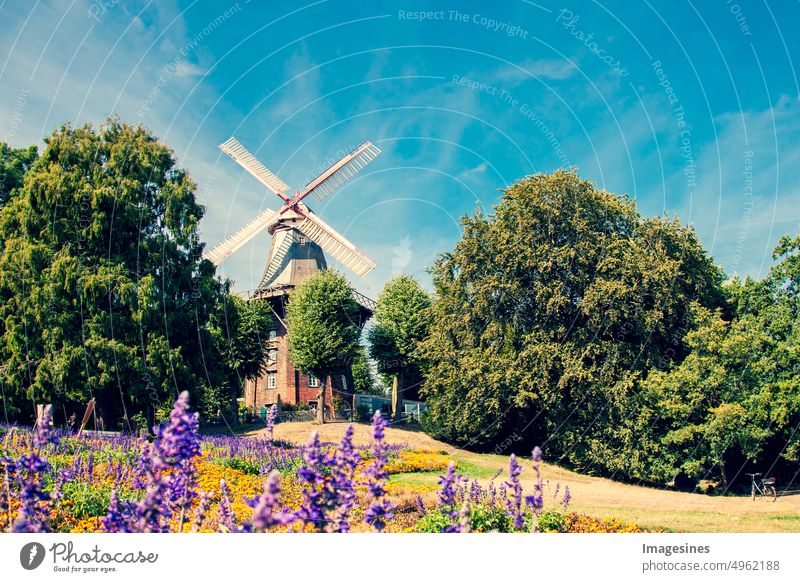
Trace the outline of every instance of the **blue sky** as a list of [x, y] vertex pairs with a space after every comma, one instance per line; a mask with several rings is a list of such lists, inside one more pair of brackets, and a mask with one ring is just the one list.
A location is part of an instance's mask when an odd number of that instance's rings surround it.
[[[375, 297], [388, 276], [404, 271], [430, 283], [424, 269], [460, 238], [459, 216], [497, 203], [500, 189], [527, 174], [575, 165], [580, 175], [613, 192], [631, 194], [645, 215], [674, 214], [695, 226], [708, 249], [727, 272], [762, 276], [769, 267], [771, 250], [780, 235], [800, 231], [800, 94], [798, 78], [800, 2], [718, 1], [701, 2], [417, 2], [217, 2], [23, 1], [0, 0], [0, 139], [18, 146], [38, 143], [60, 123], [100, 122], [108, 114], [145, 124], [170, 145], [199, 185], [198, 196], [208, 209], [201, 233], [213, 246], [265, 207], [278, 208], [278, 200], [215, 147], [233, 134], [291, 186], [300, 187], [348, 149], [369, 138], [384, 151], [375, 163], [324, 203], [310, 206], [380, 264], [374, 272], [354, 282], [361, 291]], [[265, 234], [224, 262], [221, 273], [235, 280], [238, 291], [254, 287], [261, 278], [269, 242]]]

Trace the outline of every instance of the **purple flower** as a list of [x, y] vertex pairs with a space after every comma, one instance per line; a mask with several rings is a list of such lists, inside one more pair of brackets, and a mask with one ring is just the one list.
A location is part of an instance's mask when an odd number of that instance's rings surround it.
[[236, 528], [235, 523], [235, 515], [231, 506], [230, 497], [230, 491], [224, 479], [220, 479], [220, 498], [219, 521], [220, 526], [230, 532], [234, 532]]
[[57, 436], [53, 430], [53, 422], [52, 405], [46, 405], [43, 410], [37, 424], [37, 430], [34, 437], [34, 446], [41, 447], [49, 443], [57, 444], [58, 440]]
[[569, 486], [566, 486], [565, 489], [562, 501], [563, 506], [565, 512], [571, 500], [571, 494]]
[[440, 486], [438, 493], [438, 506], [452, 513], [456, 504], [457, 486], [457, 476], [454, 462], [450, 461], [445, 474], [439, 477], [438, 482]]
[[277, 471], [273, 471], [265, 481], [263, 485], [263, 493], [259, 496], [247, 501], [248, 505], [253, 508], [252, 529], [256, 531], [266, 531], [270, 528], [287, 524], [291, 522], [293, 518], [292, 514], [284, 509], [280, 504], [280, 475]]
[[483, 494], [483, 489], [477, 480], [470, 481], [469, 496], [470, 502], [477, 504], [481, 502]]
[[542, 460], [542, 454], [541, 450], [538, 446], [532, 451], [533, 467], [537, 477], [534, 487], [534, 495], [528, 498], [528, 504], [532, 507], [535, 514], [538, 515], [541, 511], [543, 507], [543, 484], [540, 469], [540, 464]]
[[368, 496], [370, 503], [365, 513], [365, 522], [373, 527], [376, 531], [381, 532], [385, 527], [387, 519], [391, 519], [394, 515], [393, 513], [394, 505], [386, 499], [386, 484], [388, 477], [385, 467], [387, 463], [386, 453], [383, 441], [385, 434], [385, 429], [388, 423], [377, 410], [373, 418], [373, 442], [372, 453], [375, 459], [368, 467], [365, 472], [368, 477]]
[[278, 419], [278, 412], [277, 405], [273, 404], [269, 409], [267, 414], [266, 421], [266, 429], [269, 435], [270, 441], [273, 441], [273, 436], [274, 426]]
[[130, 529], [135, 532], [169, 532], [169, 522], [175, 512], [179, 512], [178, 531], [182, 531], [187, 513], [196, 495], [196, 469], [192, 460], [201, 454], [198, 429], [198, 415], [188, 413], [189, 392], [183, 391], [176, 401], [167, 423], [155, 428], [156, 439], [149, 447], [143, 446], [133, 487], [144, 490], [144, 497], [136, 506]]
[[307, 484], [303, 491], [303, 502], [296, 514], [297, 518], [306, 523], [314, 526], [317, 531], [322, 531], [325, 525], [324, 520], [324, 513], [325, 497], [322, 491], [322, 486], [324, 479], [324, 473], [328, 471], [325, 456], [321, 449], [318, 433], [314, 432], [304, 449], [302, 456], [304, 464], [298, 469], [297, 474], [300, 481]]
[[120, 502], [117, 495], [116, 489], [112, 489], [109, 506], [109, 510], [107, 514], [101, 521], [105, 531], [111, 533], [129, 532], [129, 525], [132, 515], [132, 508], [130, 502]]
[[519, 479], [522, 469], [514, 454], [512, 454], [509, 463], [509, 481], [505, 483], [511, 492], [510, 496], [506, 501], [509, 514], [512, 518], [513, 522], [513, 527], [521, 530], [524, 526], [524, 515], [522, 507], [523, 496], [522, 489]]
[[[42, 479], [49, 469], [49, 463], [40, 454], [40, 449], [49, 443], [57, 444], [58, 440], [52, 428], [52, 405], [47, 405], [40, 416], [29, 453], [21, 457], [14, 463], [7, 459], [4, 461], [6, 478], [10, 477], [9, 468], [13, 471], [19, 486], [19, 509], [17, 517], [11, 527], [11, 532], [26, 533], [36, 533], [49, 531], [49, 516], [53, 498], [42, 488]], [[10, 481], [7, 486], [8, 496], [4, 504], [10, 505]]]
[[418, 510], [421, 515], [427, 515], [427, 511], [421, 496], [419, 494], [416, 498], [416, 499]]
[[196, 532], [200, 531], [206, 515], [210, 507], [212, 495], [204, 491], [198, 495], [199, 499], [198, 505], [195, 511], [191, 532]]
[[348, 518], [355, 503], [356, 491], [354, 480], [356, 468], [360, 459], [360, 454], [354, 449], [352, 440], [354, 431], [351, 424], [346, 430], [345, 434], [339, 446], [335, 452], [332, 465], [332, 479], [326, 483], [326, 491], [333, 509], [327, 517], [328, 521], [327, 530], [346, 534], [350, 529]]

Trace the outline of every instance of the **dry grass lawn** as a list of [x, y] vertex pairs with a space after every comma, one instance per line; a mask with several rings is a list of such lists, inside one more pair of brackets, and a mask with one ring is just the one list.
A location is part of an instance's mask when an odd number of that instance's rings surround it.
[[[546, 463], [543, 469], [546, 497], [551, 496], [556, 484], [569, 485], [572, 493], [571, 509], [597, 517], [617, 517], [649, 529], [662, 529], [668, 531], [706, 532], [800, 532], [800, 495], [779, 497], [775, 503], [760, 498], [752, 502], [749, 497], [711, 496], [650, 488], [620, 483], [603, 478], [586, 476]], [[460, 450], [433, 439], [421, 431], [389, 427], [386, 432], [387, 443], [406, 445], [411, 448], [441, 450], [451, 455], [465, 474], [486, 482], [502, 467], [504, 472], [497, 479], [498, 484], [505, 479], [508, 456], [472, 453]], [[336, 442], [341, 439], [348, 424], [338, 423], [320, 426], [309, 423], [286, 423], [275, 426], [275, 438], [304, 445], [313, 430], [317, 430], [323, 442]], [[394, 480], [410, 484], [435, 486], [439, 474], [427, 473], [393, 475]], [[371, 437], [371, 427], [366, 424], [355, 424], [355, 440], [357, 444], [369, 444]], [[532, 470], [529, 461], [524, 462], [523, 483], [527, 491], [531, 489], [533, 482]], [[255, 430], [244, 434], [255, 435], [263, 431]]]

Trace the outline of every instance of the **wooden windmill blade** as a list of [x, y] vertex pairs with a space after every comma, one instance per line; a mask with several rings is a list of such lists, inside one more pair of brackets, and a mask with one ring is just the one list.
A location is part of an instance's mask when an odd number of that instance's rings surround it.
[[284, 237], [279, 246], [275, 248], [275, 252], [271, 254], [270, 259], [265, 269], [259, 288], [267, 285], [272, 279], [284, 266], [284, 260], [289, 253], [290, 248], [295, 241], [290, 230], [289, 233]]
[[308, 184], [298, 197], [299, 201], [311, 193], [317, 201], [322, 201], [354, 176], [382, 152], [368, 140], [360, 145], [329, 168], [314, 180]]
[[269, 209], [260, 213], [257, 217], [224, 241], [214, 247], [209, 251], [203, 254], [203, 258], [207, 259], [218, 266], [222, 261], [249, 241], [262, 231], [268, 227], [279, 218], [279, 213]]
[[359, 276], [363, 276], [376, 267], [376, 263], [368, 256], [352, 244], [342, 235], [336, 231], [312, 212], [304, 208], [303, 212], [304, 220], [295, 227], [317, 244], [326, 252], [337, 260], [350, 270]]
[[290, 187], [262, 164], [239, 142], [232, 137], [218, 147], [269, 189], [284, 200], [289, 200], [283, 193], [290, 190]]

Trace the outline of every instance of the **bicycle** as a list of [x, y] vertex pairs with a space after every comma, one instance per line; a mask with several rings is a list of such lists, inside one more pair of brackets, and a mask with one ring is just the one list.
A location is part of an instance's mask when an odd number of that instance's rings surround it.
[[745, 474], [751, 477], [751, 499], [754, 501], [758, 492], [765, 498], [771, 498], [772, 501], [775, 502], [777, 495], [775, 484], [776, 481], [774, 477], [766, 477], [757, 482], [756, 478], [762, 476], [762, 473], [756, 473], [752, 474], [749, 473]]

